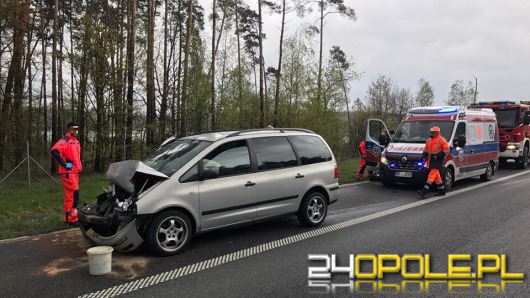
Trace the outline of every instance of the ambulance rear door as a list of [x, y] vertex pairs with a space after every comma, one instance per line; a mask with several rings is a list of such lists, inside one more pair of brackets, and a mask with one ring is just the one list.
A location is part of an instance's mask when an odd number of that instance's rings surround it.
[[367, 126], [365, 139], [367, 155], [367, 165], [372, 167], [377, 165], [380, 161], [381, 157], [381, 154], [384, 149], [384, 147], [379, 144], [379, 138], [383, 129], [385, 129], [388, 134], [388, 129], [383, 121], [379, 119], [369, 119]]
[[483, 126], [481, 122], [469, 122], [468, 125], [468, 136], [466, 146], [464, 146], [464, 153], [467, 157], [467, 168], [466, 166], [467, 177], [471, 177], [476, 176], [482, 174], [485, 170], [487, 164], [484, 159], [484, 151], [483, 130]]

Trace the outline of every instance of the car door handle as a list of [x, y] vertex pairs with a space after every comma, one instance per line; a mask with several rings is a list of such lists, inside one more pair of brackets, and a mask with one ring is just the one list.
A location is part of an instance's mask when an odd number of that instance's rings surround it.
[[250, 181], [246, 181], [248, 182], [244, 185], [247, 186], [245, 187], [252, 186], [256, 185], [256, 183]]
[[296, 178], [302, 178], [305, 176], [298, 173], [295, 177]]

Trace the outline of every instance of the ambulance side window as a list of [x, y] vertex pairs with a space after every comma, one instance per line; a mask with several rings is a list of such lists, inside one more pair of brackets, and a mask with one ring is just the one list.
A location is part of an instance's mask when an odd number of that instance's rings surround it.
[[475, 126], [469, 126], [469, 138], [471, 141], [475, 141], [476, 139], [476, 130]]

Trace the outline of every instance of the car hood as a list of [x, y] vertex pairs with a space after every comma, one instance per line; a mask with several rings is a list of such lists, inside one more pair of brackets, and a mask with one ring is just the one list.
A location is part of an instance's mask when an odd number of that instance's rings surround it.
[[127, 160], [124, 161], [113, 163], [109, 166], [106, 175], [110, 182], [122, 188], [129, 193], [134, 193], [136, 184], [150, 180], [168, 179], [168, 176], [148, 166], [141, 161], [137, 160]]

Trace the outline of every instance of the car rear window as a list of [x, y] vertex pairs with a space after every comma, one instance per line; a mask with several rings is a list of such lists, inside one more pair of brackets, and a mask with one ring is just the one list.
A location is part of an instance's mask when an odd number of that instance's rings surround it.
[[256, 154], [258, 165], [258, 170], [261, 171], [274, 169], [294, 166], [298, 165], [297, 158], [291, 145], [286, 137], [264, 137], [262, 138], [258, 138], [252, 139]]
[[300, 158], [302, 165], [305, 165], [323, 162], [332, 160], [332, 156], [331, 153], [323, 141], [319, 138], [315, 136], [289, 136]]

